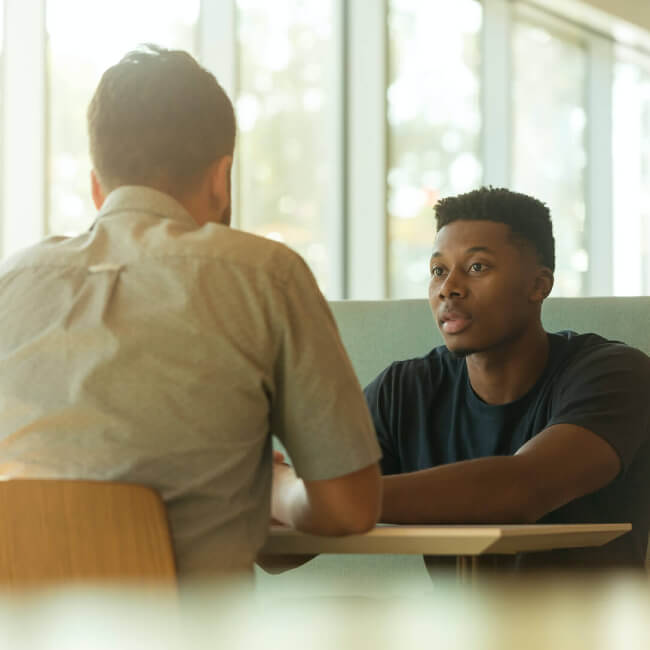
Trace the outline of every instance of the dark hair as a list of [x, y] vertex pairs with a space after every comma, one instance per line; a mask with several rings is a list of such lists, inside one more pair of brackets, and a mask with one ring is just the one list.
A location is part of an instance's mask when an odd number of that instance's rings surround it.
[[434, 207], [437, 229], [457, 220], [487, 220], [507, 224], [514, 238], [532, 246], [536, 252], [541, 263], [553, 271], [555, 267], [555, 246], [549, 209], [544, 203], [530, 196], [502, 188], [483, 187], [467, 193], [442, 199]]
[[95, 171], [105, 192], [126, 184], [148, 185], [178, 195], [190, 190], [210, 164], [225, 155], [233, 155], [236, 125], [232, 103], [213, 75], [186, 52], [178, 50], [168, 50], [148, 43], [125, 55], [120, 62], [105, 71], [90, 103], [87, 114], [91, 157]]

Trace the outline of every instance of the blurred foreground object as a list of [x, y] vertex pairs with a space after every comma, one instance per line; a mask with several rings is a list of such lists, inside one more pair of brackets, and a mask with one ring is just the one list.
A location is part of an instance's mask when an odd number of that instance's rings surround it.
[[[597, 579], [581, 576], [531, 580], [489, 581], [476, 588], [461, 588], [445, 581], [431, 585], [428, 594], [402, 598], [318, 595], [318, 581], [306, 586], [309, 596], [301, 589], [278, 590], [268, 600], [232, 582], [184, 584], [179, 604], [139, 589], [65, 588], [23, 596], [0, 597], [0, 647], [16, 650], [53, 649], [186, 650], [214, 648], [233, 650], [275, 649], [290, 650], [390, 650], [443, 648], [447, 650], [576, 650], [633, 649], [650, 647], [650, 592], [647, 580], [634, 579], [624, 574], [601, 575]], [[410, 592], [408, 583], [399, 590]]]

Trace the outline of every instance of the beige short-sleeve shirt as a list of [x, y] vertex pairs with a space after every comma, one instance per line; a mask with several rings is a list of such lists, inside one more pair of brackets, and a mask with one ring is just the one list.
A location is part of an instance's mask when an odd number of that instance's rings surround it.
[[308, 480], [332, 478], [361, 469], [381, 456], [363, 394], [343, 347], [330, 311], [303, 259], [281, 244], [214, 223], [199, 228], [182, 206], [169, 196], [147, 187], [121, 187], [108, 196], [91, 230], [75, 238], [53, 237], [8, 259], [0, 267], [0, 475], [99, 479], [134, 482], [156, 488], [167, 504], [180, 574], [250, 568], [265, 537], [268, 524], [271, 477], [271, 434], [277, 435], [289, 453], [299, 475]]

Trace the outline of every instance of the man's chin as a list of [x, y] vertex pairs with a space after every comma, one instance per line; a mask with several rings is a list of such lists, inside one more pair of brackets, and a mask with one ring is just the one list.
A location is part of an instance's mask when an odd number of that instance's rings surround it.
[[457, 359], [461, 359], [473, 354], [477, 352], [477, 350], [469, 348], [458, 348], [454, 349], [447, 347], [452, 356]]

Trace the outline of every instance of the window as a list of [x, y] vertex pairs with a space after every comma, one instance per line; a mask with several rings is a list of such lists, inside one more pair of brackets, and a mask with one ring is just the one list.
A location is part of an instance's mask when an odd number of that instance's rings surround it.
[[244, 229], [286, 243], [305, 257], [325, 293], [336, 293], [332, 277], [332, 255], [342, 245], [329, 234], [334, 221], [341, 219], [335, 179], [341, 167], [337, 117], [341, 100], [340, 77], [333, 37], [335, 3], [329, 0], [237, 0], [239, 72], [239, 92], [236, 101], [238, 123], [239, 225]]
[[[0, 102], [0, 171], [3, 169], [5, 148], [3, 134], [4, 136], [4, 66], [4, 1], [0, 0], [0, 98], [3, 98]], [[2, 231], [3, 211], [3, 202], [0, 200], [0, 234]], [[4, 174], [0, 172], [0, 197], [4, 194], [3, 190]], [[2, 243], [2, 238], [0, 235], [0, 251]]]
[[585, 294], [589, 259], [585, 228], [586, 213], [585, 172], [587, 157], [585, 137], [587, 117], [586, 105], [586, 51], [580, 43], [568, 39], [538, 24], [517, 20], [513, 29], [512, 55], [513, 113], [512, 189], [529, 194], [545, 202], [551, 209], [556, 247], [555, 296], [576, 296]]
[[621, 52], [614, 69], [613, 111], [614, 205], [613, 237], [614, 241], [614, 291], [616, 295], [629, 295], [650, 294], [650, 59], [644, 59]]
[[648, 94], [650, 31], [627, 29], [588, 8], [546, 11], [555, 0], [380, 0], [116, 0], [112, 4], [79, 0], [0, 0], [1, 69], [0, 146], [1, 257], [41, 239], [44, 234], [81, 232], [92, 223], [95, 211], [90, 194], [86, 126], [86, 109], [102, 72], [141, 42], [188, 50], [216, 75], [233, 100], [239, 127], [233, 179], [233, 225], [285, 243], [305, 257], [327, 298], [418, 298], [426, 296], [429, 258], [435, 233], [433, 206], [437, 200], [488, 183], [531, 194], [550, 205], [555, 231], [557, 260], [555, 296], [650, 294], [650, 112]]
[[435, 230], [433, 207], [438, 198], [471, 190], [481, 183], [482, 169], [479, 150], [481, 121], [480, 110], [480, 57], [479, 44], [482, 16], [481, 5], [474, 0], [431, 0], [425, 3], [414, 0], [391, 0], [389, 7], [389, 80], [387, 92], [388, 150], [387, 194], [389, 229], [389, 296], [402, 298], [426, 296], [429, 272], [429, 262]]
[[59, 234], [76, 233], [89, 227], [96, 211], [91, 199], [89, 175], [91, 167], [88, 152], [86, 125], [86, 109], [103, 71], [118, 61], [128, 51], [145, 42], [195, 52], [195, 28], [199, 15], [199, 0], [137, 0], [115, 0], [110, 3], [99, 3], [82, 0], [47, 0], [47, 70], [49, 91], [47, 185], [48, 190], [46, 232]]

